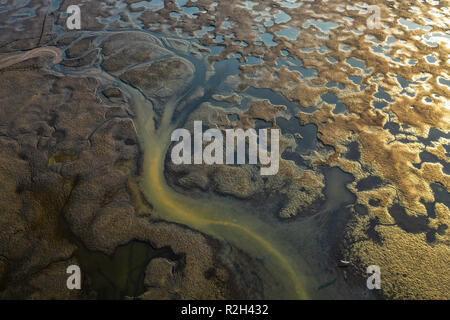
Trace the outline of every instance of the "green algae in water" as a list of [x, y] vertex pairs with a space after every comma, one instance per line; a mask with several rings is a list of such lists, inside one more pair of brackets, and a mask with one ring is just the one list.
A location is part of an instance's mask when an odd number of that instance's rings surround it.
[[170, 259], [174, 256], [170, 248], [155, 249], [147, 243], [139, 241], [133, 241], [125, 245], [118, 247], [112, 255], [107, 255], [101, 252], [91, 251], [82, 246], [74, 253], [85, 276], [83, 279], [83, 283], [87, 289], [92, 289], [97, 294], [96, 298], [105, 300], [122, 299], [126, 297], [137, 297], [145, 292], [144, 281], [146, 268], [150, 261], [157, 257], [164, 257]]

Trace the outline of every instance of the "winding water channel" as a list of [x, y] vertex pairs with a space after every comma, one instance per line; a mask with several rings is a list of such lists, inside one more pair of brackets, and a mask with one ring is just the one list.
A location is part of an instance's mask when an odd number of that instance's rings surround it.
[[[164, 173], [164, 163], [167, 151], [170, 145], [170, 136], [173, 130], [182, 125], [186, 114], [174, 115], [176, 108], [181, 102], [185, 101], [201, 87], [205, 93], [201, 98], [195, 99], [184, 109], [191, 111], [210, 98], [232, 72], [226, 67], [207, 80], [206, 73], [208, 69], [207, 54], [201, 58], [187, 55], [165, 46], [178, 56], [188, 60], [196, 67], [194, 79], [182, 95], [171, 98], [161, 109], [165, 111], [161, 120], [156, 126], [154, 108], [157, 101], [149, 101], [141, 91], [125, 83], [98, 66], [78, 71], [69, 71], [57, 64], [51, 67], [51, 71], [64, 75], [96, 78], [105, 86], [114, 86], [119, 88], [126, 94], [136, 113], [135, 123], [144, 153], [144, 180], [142, 189], [153, 206], [156, 218], [185, 225], [233, 245], [262, 262], [278, 284], [277, 286], [266, 290], [267, 298], [286, 299], [296, 299], [346, 297], [350, 289], [333, 285], [341, 275], [330, 262], [324, 248], [328, 248], [322, 236], [334, 233], [327, 221], [345, 219], [346, 211], [342, 208], [354, 202], [354, 197], [344, 185], [352, 181], [352, 177], [337, 168], [327, 168], [324, 172], [327, 182], [325, 193], [327, 198], [322, 208], [321, 218], [310, 216], [285, 222], [273, 215], [251, 207], [250, 205], [234, 199], [208, 195], [192, 197], [177, 192], [167, 184]], [[54, 62], [58, 63], [63, 53], [59, 48], [40, 48], [32, 53], [22, 53], [21, 58], [17, 55], [6, 61], [0, 61], [0, 68], [49, 52], [55, 54], [56, 58]], [[332, 283], [324, 294], [320, 289], [327, 283]], [[98, 35], [105, 36], [111, 33], [102, 31]], [[98, 34], [90, 31], [87, 36]], [[311, 261], [310, 256], [316, 257]]]

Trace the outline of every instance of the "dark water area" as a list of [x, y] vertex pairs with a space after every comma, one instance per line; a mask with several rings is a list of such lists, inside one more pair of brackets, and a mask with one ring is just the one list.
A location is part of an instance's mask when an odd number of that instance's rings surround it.
[[344, 84], [340, 82], [328, 82], [326, 85], [327, 88], [338, 88], [340, 90], [344, 90], [346, 88], [345, 84]]
[[229, 113], [228, 118], [231, 122], [236, 122], [240, 120], [240, 118], [238, 114], [230, 114]]
[[379, 177], [375, 176], [372, 176], [359, 180], [356, 186], [356, 187], [358, 190], [359, 191], [365, 191], [380, 188], [383, 184], [383, 180]]
[[343, 155], [346, 159], [354, 161], [359, 161], [361, 157], [361, 154], [359, 145], [357, 141], [353, 141], [347, 145], [348, 152]]
[[428, 216], [414, 216], [407, 213], [406, 209], [398, 204], [394, 204], [389, 210], [390, 215], [393, 217], [396, 223], [400, 228], [409, 233], [413, 233], [415, 234], [427, 232], [430, 230], [428, 226], [429, 220]]
[[431, 128], [429, 132], [428, 138], [420, 142], [427, 143], [428, 146], [430, 142], [437, 142], [441, 137], [443, 138], [450, 139], [450, 132], [448, 133], [446, 133], [436, 128]]
[[323, 210], [329, 211], [333, 211], [351, 204], [355, 203], [357, 198], [347, 187], [348, 184], [352, 183], [355, 179], [352, 174], [344, 172], [343, 170], [338, 167], [324, 167], [323, 170], [325, 177], [326, 186], [324, 190], [324, 194], [326, 198], [325, 209]]
[[[432, 142], [438, 142], [440, 138], [450, 139], [450, 133], [446, 133], [436, 128], [430, 128], [428, 135], [429, 136], [425, 138], [420, 136], [416, 136], [404, 130], [407, 128], [407, 124], [402, 126], [397, 123], [393, 122], [387, 122], [383, 128], [389, 131], [392, 135], [396, 136], [400, 134], [417, 138], [417, 141], [414, 141], [414, 143], [418, 142], [423, 144], [426, 146], [432, 146]], [[397, 141], [404, 143], [411, 143], [411, 141], [404, 139], [397, 139]]]
[[290, 57], [284, 58], [278, 58], [277, 61], [277, 68], [279, 69], [283, 66], [287, 68], [291, 71], [298, 71], [303, 77], [304, 78], [313, 78], [317, 77], [317, 69], [313, 68], [307, 68], [303, 67], [303, 61], [295, 59], [295, 58], [288, 56]]
[[328, 103], [329, 104], [336, 104], [339, 100], [338, 96], [335, 93], [331, 92], [327, 92], [321, 96], [322, 100]]
[[292, 115], [296, 115], [300, 112], [313, 113], [317, 108], [306, 108], [302, 106], [300, 102], [293, 102], [289, 100], [283, 95], [271, 89], [265, 88], [261, 88], [249, 87], [244, 91], [249, 95], [259, 99], [266, 99], [270, 101], [274, 105], [282, 105], [286, 106]]
[[432, 183], [434, 184], [430, 184], [431, 189], [432, 188], [436, 202], [439, 202], [444, 204], [448, 207], [450, 207], [450, 193], [442, 184], [436, 183]]
[[83, 272], [82, 276], [83, 290], [92, 298], [104, 300], [120, 300], [130, 297], [137, 297], [145, 292], [144, 282], [146, 269], [152, 259], [161, 257], [174, 261], [179, 261], [183, 257], [174, 254], [170, 247], [165, 247], [158, 249], [153, 248], [150, 244], [142, 241], [134, 240], [126, 244], [117, 247], [111, 256], [99, 251], [89, 250], [80, 239], [72, 233], [62, 218], [61, 230], [63, 235], [73, 244], [77, 246], [74, 256]]
[[133, 241], [125, 245], [117, 247], [112, 255], [107, 255], [101, 252], [91, 251], [81, 245], [75, 253], [75, 256], [80, 264], [80, 266], [87, 278], [87, 289], [95, 291], [97, 299], [108, 300], [123, 299], [127, 297], [137, 297], [145, 292], [144, 282], [146, 267], [153, 258], [161, 257], [176, 261], [177, 257], [170, 248], [155, 249], [147, 243], [138, 241]]
[[202, 104], [208, 102], [212, 102], [216, 105], [219, 105], [226, 108], [231, 103], [216, 101], [212, 98], [214, 94], [226, 94], [232, 92], [233, 88], [226, 84], [225, 81], [227, 77], [239, 74], [241, 72], [240, 67], [240, 62], [234, 58], [227, 59], [214, 63], [215, 74], [207, 80], [206, 77], [206, 65], [202, 60], [177, 52], [175, 53], [185, 58], [195, 65], [195, 77], [191, 84], [191, 88], [183, 95], [187, 96], [192, 93], [194, 88], [198, 88], [203, 87], [204, 93], [198, 98], [191, 101], [186, 105], [183, 105], [182, 109], [174, 112], [172, 120], [173, 121], [182, 125], [186, 121], [190, 114], [198, 108]]
[[310, 124], [303, 126], [300, 123], [299, 119], [295, 118], [288, 119], [281, 117], [276, 118], [277, 124], [280, 128], [283, 134], [290, 134], [294, 135], [298, 132], [302, 137], [301, 139], [297, 139], [297, 153], [303, 154], [313, 150], [317, 149], [319, 142], [317, 138], [318, 129], [315, 124]]
[[128, 243], [116, 247], [113, 253], [109, 255], [102, 252], [88, 249], [86, 246], [72, 231], [63, 215], [61, 215], [59, 224], [61, 235], [70, 242], [77, 247], [73, 255], [83, 272], [82, 277], [83, 290], [87, 293], [90, 298], [105, 300], [120, 300], [130, 297], [137, 297], [145, 292], [144, 282], [146, 269], [152, 259], [160, 257], [173, 261], [182, 261], [183, 257], [174, 253], [170, 247], [155, 248], [150, 244], [146, 242], [137, 240], [133, 240]]
[[339, 98], [335, 93], [331, 92], [327, 92], [327, 93], [321, 96], [322, 100], [329, 104], [334, 105], [335, 105], [335, 107], [333, 111], [334, 114], [345, 114], [348, 110], [348, 106], [341, 102]]
[[395, 101], [392, 98], [382, 86], [379, 86], [378, 88], [378, 92], [373, 96], [379, 99], [381, 99], [391, 103]]
[[401, 128], [399, 124], [394, 122], [388, 122], [384, 125], [383, 129], [385, 129], [389, 131], [393, 136], [397, 135], [401, 133]]
[[421, 161], [422, 162], [413, 164], [417, 169], [420, 169], [424, 163], [428, 162], [429, 163], [439, 163], [443, 165], [443, 172], [448, 175], [450, 175], [450, 163], [445, 161], [445, 160], [439, 158], [435, 155], [427, 151], [422, 151], [419, 156], [420, 156]]
[[369, 214], [369, 210], [368, 207], [362, 204], [355, 204], [354, 207], [355, 210], [358, 215], [363, 216], [367, 216]]
[[373, 104], [374, 108], [379, 109], [383, 109], [388, 106], [388, 103], [384, 101], [373, 101], [372, 106]]
[[268, 129], [273, 127], [273, 124], [274, 123], [259, 119], [256, 119], [255, 122], [255, 130], [264, 129]]
[[431, 184], [435, 197], [435, 203], [429, 203], [422, 201], [427, 211], [427, 215], [412, 215], [407, 213], [406, 209], [398, 204], [394, 204], [389, 210], [390, 215], [394, 218], [396, 224], [404, 231], [415, 234], [426, 233], [426, 239], [428, 243], [434, 243], [436, 240], [436, 234], [444, 235], [449, 226], [445, 224], [438, 225], [436, 229], [430, 227], [430, 219], [435, 219], [436, 217], [435, 207], [437, 202], [443, 203], [448, 207], [450, 203], [450, 194], [444, 187], [439, 184]]
[[355, 84], [360, 85], [362, 82], [363, 78], [360, 76], [353, 75], [349, 76], [349, 79]]
[[297, 166], [302, 167], [307, 165], [305, 161], [300, 155], [300, 154], [296, 152], [286, 151], [280, 156], [284, 159], [287, 160], [294, 161]]
[[379, 245], [382, 245], [383, 241], [382, 237], [381, 236], [376, 229], [377, 226], [381, 224], [379, 218], [377, 217], [373, 218], [372, 217], [369, 221], [369, 225], [366, 230], [366, 233], [369, 238], [370, 239]]

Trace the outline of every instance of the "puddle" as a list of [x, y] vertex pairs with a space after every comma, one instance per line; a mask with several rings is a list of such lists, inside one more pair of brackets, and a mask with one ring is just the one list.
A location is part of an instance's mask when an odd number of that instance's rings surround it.
[[298, 36], [299, 36], [300, 32], [298, 29], [291, 27], [290, 28], [286, 28], [280, 31], [276, 32], [276, 35], [285, 37], [291, 40], [297, 40]]
[[274, 37], [274, 35], [270, 33], [263, 33], [260, 37], [266, 46], [270, 47], [275, 46], [279, 45], [278, 44], [277, 42], [273, 41]]
[[332, 32], [330, 31], [339, 27], [339, 24], [331, 21], [324, 21], [320, 19], [318, 20], [313, 19], [309, 19], [303, 24], [303, 28], [307, 29], [311, 26], [314, 26], [321, 31], [325, 33]]
[[361, 156], [361, 154], [358, 142], [357, 141], [353, 141], [347, 145], [347, 149], [348, 149], [347, 153], [343, 155], [345, 158], [353, 161], [359, 161]]
[[437, 156], [427, 151], [422, 151], [419, 155], [421, 161], [422, 162], [413, 164], [417, 169], [421, 169], [422, 165], [425, 163], [438, 163], [442, 164], [443, 168], [443, 172], [448, 175], [450, 175], [450, 163], [437, 157]]
[[352, 57], [347, 59], [346, 58], [346, 62], [353, 67], [356, 68], [360, 69], [362, 71], [367, 74], [371, 72], [371, 70], [367, 69], [366, 70], [366, 65], [364, 61]]
[[283, 11], [278, 12], [280, 13], [275, 14], [275, 23], [280, 24], [288, 22], [291, 20], [291, 17]]
[[144, 8], [147, 10], [153, 11], [157, 11], [162, 9], [165, 7], [164, 2], [163, 0], [154, 0], [150, 1], [142, 1], [133, 3], [131, 6], [133, 9], [140, 8]]
[[424, 26], [403, 18], [400, 18], [398, 21], [401, 25], [406, 27], [408, 31], [409, 30], [418, 30], [431, 31], [432, 29], [432, 27], [428, 25], [426, 26]]
[[295, 115], [299, 112], [311, 109], [310, 112], [314, 112], [315, 108], [308, 108], [306, 109], [302, 107], [300, 103], [296, 102], [293, 102], [289, 100], [281, 94], [271, 89], [250, 87], [244, 92], [253, 97], [261, 99], [267, 99], [274, 105], [283, 105], [287, 107], [291, 114]]
[[326, 180], [326, 186], [324, 192], [327, 200], [326, 201], [324, 210], [332, 212], [337, 210], [347, 205], [352, 204], [356, 202], [356, 197], [353, 193], [352, 194], [346, 186], [354, 181], [354, 177], [350, 174], [345, 172], [336, 166], [331, 168], [325, 168], [324, 172]]
[[382, 179], [380, 177], [374, 176], [369, 176], [369, 177], [359, 180], [356, 186], [357, 190], [360, 191], [366, 191], [380, 188], [384, 184]]
[[334, 93], [330, 91], [325, 94], [321, 96], [322, 100], [329, 104], [334, 105], [335, 105], [335, 110], [334, 108], [333, 113], [338, 114], [342, 114], [347, 112], [348, 110], [348, 106], [341, 102], [338, 96]]
[[379, 99], [384, 100], [391, 103], [395, 101], [392, 98], [385, 90], [382, 86], [378, 86], [378, 90], [376, 94], [373, 96]]
[[309, 152], [317, 149], [318, 142], [317, 138], [317, 134], [318, 130], [316, 125], [310, 124], [304, 126], [300, 125], [300, 122], [298, 118], [293, 118], [289, 120], [282, 117], [277, 117], [277, 124], [280, 128], [283, 134], [289, 134], [294, 135], [298, 133], [303, 137], [296, 140], [297, 144], [297, 148], [296, 152], [300, 154], [305, 154]]
[[150, 245], [143, 242], [134, 241], [123, 246], [119, 246], [111, 256], [98, 252], [89, 251], [81, 245], [75, 253], [75, 256], [79, 262], [83, 271], [89, 279], [88, 286], [97, 293], [97, 299], [106, 300], [114, 300], [123, 299], [127, 297], [137, 297], [145, 292], [144, 282], [146, 267], [153, 258], [162, 257], [172, 260], [178, 259], [169, 248], [165, 248], [157, 250], [153, 249]]

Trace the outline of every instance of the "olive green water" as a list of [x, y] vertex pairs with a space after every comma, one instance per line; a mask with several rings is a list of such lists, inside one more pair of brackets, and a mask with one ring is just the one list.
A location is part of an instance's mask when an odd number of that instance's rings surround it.
[[156, 250], [146, 243], [137, 241], [133, 241], [123, 246], [119, 246], [111, 256], [100, 252], [90, 251], [81, 244], [77, 243], [78, 249], [75, 253], [75, 255], [80, 264], [84, 274], [88, 275], [88, 279], [89, 283], [84, 285], [95, 291], [97, 299], [108, 300], [114, 300], [121, 299], [125, 297], [135, 297], [145, 293], [144, 280], [146, 267], [152, 259], [157, 257], [172, 258], [173, 254], [169, 248], [163, 248]]

